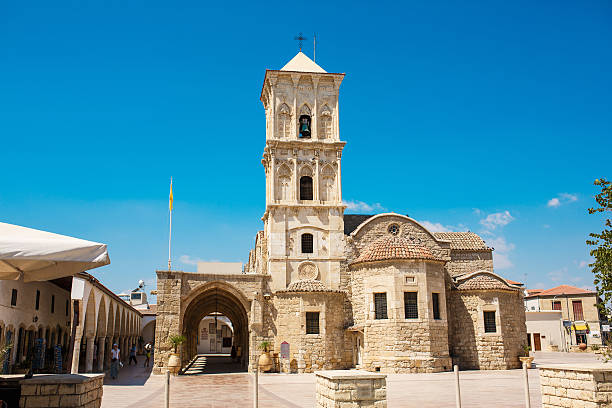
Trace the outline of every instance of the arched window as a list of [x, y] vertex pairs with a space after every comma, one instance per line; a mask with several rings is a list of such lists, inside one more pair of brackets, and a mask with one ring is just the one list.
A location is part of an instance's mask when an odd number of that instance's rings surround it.
[[282, 139], [286, 139], [290, 137], [291, 121], [290, 108], [284, 103], [279, 107], [278, 122], [278, 137]]
[[330, 108], [325, 104], [321, 112], [319, 123], [319, 128], [318, 139], [328, 139], [332, 137], [332, 114]]
[[309, 233], [305, 233], [301, 235], [301, 252], [304, 253], [313, 253], [313, 235]]
[[300, 179], [300, 200], [313, 200], [313, 182], [312, 177], [308, 176], [302, 176]]

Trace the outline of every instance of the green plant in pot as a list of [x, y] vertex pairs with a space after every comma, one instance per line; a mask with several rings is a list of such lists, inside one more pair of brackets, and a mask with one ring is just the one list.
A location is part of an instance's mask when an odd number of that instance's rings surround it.
[[528, 368], [530, 368], [534, 359], [534, 357], [530, 355], [531, 347], [527, 345], [522, 345], [521, 348], [522, 349], [521, 354], [519, 357], [519, 359], [522, 363], [526, 364]]
[[266, 372], [270, 371], [273, 365], [273, 363], [268, 351], [271, 345], [270, 341], [263, 341], [259, 343], [259, 349], [262, 350], [262, 354], [259, 357], [258, 363], [260, 371]]
[[174, 334], [169, 337], [169, 341], [172, 345], [174, 352], [170, 354], [168, 362], [168, 369], [171, 373], [176, 375], [180, 371], [181, 365], [181, 360], [178, 354], [178, 347], [187, 340], [184, 335]]

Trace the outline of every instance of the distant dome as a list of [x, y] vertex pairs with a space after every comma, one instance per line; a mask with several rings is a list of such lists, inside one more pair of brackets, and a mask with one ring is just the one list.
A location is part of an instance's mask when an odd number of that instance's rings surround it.
[[361, 254], [352, 264], [378, 261], [404, 259], [407, 260], [438, 260], [428, 248], [420, 244], [413, 243], [404, 238], [397, 236], [386, 236], [376, 241], [364, 249]]

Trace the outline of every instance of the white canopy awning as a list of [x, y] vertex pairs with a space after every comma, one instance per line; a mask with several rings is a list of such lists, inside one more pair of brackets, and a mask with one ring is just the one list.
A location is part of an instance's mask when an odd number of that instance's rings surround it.
[[110, 263], [106, 244], [97, 243], [76, 238], [0, 222], [0, 279], [18, 280], [23, 276], [24, 282], [43, 281], [74, 275], [80, 272], [106, 265]]

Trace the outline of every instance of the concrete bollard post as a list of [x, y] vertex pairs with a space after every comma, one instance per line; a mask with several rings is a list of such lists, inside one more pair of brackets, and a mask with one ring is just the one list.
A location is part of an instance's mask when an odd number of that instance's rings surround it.
[[524, 383], [525, 392], [525, 404], [526, 408], [531, 408], [530, 395], [529, 387], [528, 372], [528, 367], [526, 362], [523, 362]]
[[460, 389], [459, 376], [459, 372], [458, 365], [454, 365], [455, 388], [456, 392], [456, 408], [461, 408], [461, 396]]
[[170, 372], [167, 370], [165, 374], [165, 408], [169, 408], [170, 385]]
[[258, 370], [259, 372], [258, 365], [258, 359], [256, 359], [255, 362], [254, 382], [253, 399], [253, 406], [254, 408], [258, 408]]

